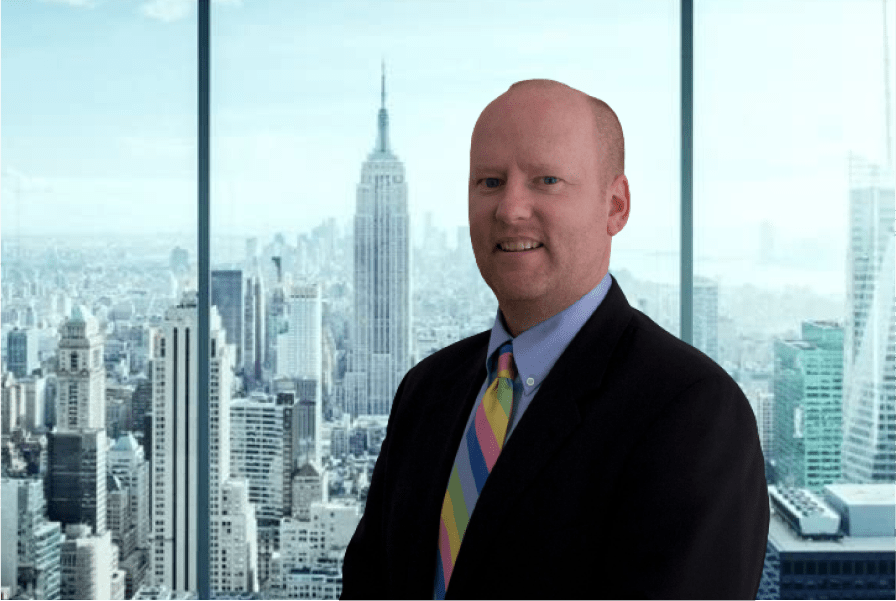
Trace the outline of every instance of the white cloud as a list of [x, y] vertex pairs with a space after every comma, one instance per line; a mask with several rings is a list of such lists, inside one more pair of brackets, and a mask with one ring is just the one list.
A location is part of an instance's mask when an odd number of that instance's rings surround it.
[[[168, 23], [182, 19], [193, 13], [193, 8], [196, 4], [196, 0], [147, 0], [141, 4], [140, 11], [144, 16], [164, 22]], [[242, 6], [242, 0], [212, 0], [214, 4], [233, 6]]]

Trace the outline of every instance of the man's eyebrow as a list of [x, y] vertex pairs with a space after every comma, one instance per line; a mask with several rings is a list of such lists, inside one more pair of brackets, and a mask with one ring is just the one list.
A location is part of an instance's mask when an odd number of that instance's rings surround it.
[[[528, 172], [545, 173], [559, 172], [562, 169], [557, 165], [546, 163], [533, 163], [525, 162], [520, 165]], [[488, 173], [500, 173], [506, 170], [504, 167], [500, 167], [487, 165], [474, 165], [471, 170], [471, 174]]]

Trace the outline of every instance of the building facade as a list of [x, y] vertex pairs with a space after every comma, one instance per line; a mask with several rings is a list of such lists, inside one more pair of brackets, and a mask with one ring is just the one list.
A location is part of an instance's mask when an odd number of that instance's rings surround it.
[[847, 321], [845, 335], [845, 388], [844, 409], [843, 476], [849, 482], [896, 482], [896, 355], [896, 270], [894, 258], [894, 173], [891, 167], [881, 167], [851, 154], [849, 163], [850, 185], [849, 220], [850, 226], [847, 263]]
[[843, 327], [839, 324], [821, 321], [807, 321], [802, 323], [802, 338], [798, 340], [776, 340], [774, 347], [775, 366], [774, 385], [774, 457], [778, 481], [788, 486], [806, 488], [818, 492], [827, 484], [839, 481], [841, 477], [842, 412], [843, 380]]
[[385, 104], [385, 74], [383, 74], [376, 146], [362, 166], [354, 221], [354, 264], [355, 326], [351, 370], [355, 375], [346, 379], [350, 386], [349, 411], [354, 415], [389, 415], [393, 397], [402, 378], [411, 365], [410, 346], [410, 312], [409, 225], [407, 187], [404, 165], [391, 150], [389, 138], [389, 119]]
[[243, 585], [247, 571], [254, 573], [254, 566], [246, 567], [249, 541], [238, 540], [238, 536], [254, 529], [254, 514], [250, 506], [234, 509], [245, 497], [229, 493], [226, 508], [253, 522], [234, 535], [234, 528], [222, 525], [230, 520], [222, 520], [224, 488], [230, 477], [230, 403], [232, 396], [233, 361], [216, 308], [210, 314], [209, 441], [209, 537], [209, 541], [199, 541], [197, 532], [198, 516], [202, 504], [197, 491], [198, 468], [197, 431], [198, 392], [197, 387], [197, 307], [195, 294], [187, 293], [179, 304], [167, 310], [160, 340], [153, 358], [152, 499], [151, 584], [177, 590], [196, 591], [198, 586], [196, 559], [199, 545], [208, 545], [211, 565], [210, 583], [213, 591], [230, 592], [235, 582], [241, 586], [236, 591], [245, 591]]

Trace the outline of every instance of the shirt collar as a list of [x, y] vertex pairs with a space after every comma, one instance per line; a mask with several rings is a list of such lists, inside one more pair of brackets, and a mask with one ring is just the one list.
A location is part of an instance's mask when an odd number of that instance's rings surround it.
[[[612, 278], [608, 272], [596, 287], [566, 309], [520, 334], [515, 338], [507, 331], [499, 308], [490, 336], [486, 364], [489, 381], [493, 375], [493, 356], [500, 346], [507, 341], [513, 341], [513, 358], [521, 378], [527, 385], [539, 386], [573, 338], [605, 298], [612, 283]], [[531, 377], [533, 384], [526, 382]]]

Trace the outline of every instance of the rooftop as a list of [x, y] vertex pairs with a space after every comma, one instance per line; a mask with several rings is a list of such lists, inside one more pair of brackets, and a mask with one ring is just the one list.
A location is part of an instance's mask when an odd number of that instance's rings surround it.
[[804, 539], [795, 534], [791, 528], [785, 523], [782, 517], [772, 510], [769, 526], [768, 540], [772, 543], [779, 552], [794, 553], [819, 553], [826, 552], [831, 553], [870, 552], [886, 552], [893, 553], [896, 549], [896, 538], [892, 536], [870, 537], [856, 537], [844, 536], [838, 540], [820, 540]]
[[840, 483], [825, 485], [831, 492], [849, 505], [857, 505], [892, 506], [896, 505], [896, 484], [892, 484], [888, 486], [883, 486], [879, 484], [872, 485], [864, 484], [855, 484]]

